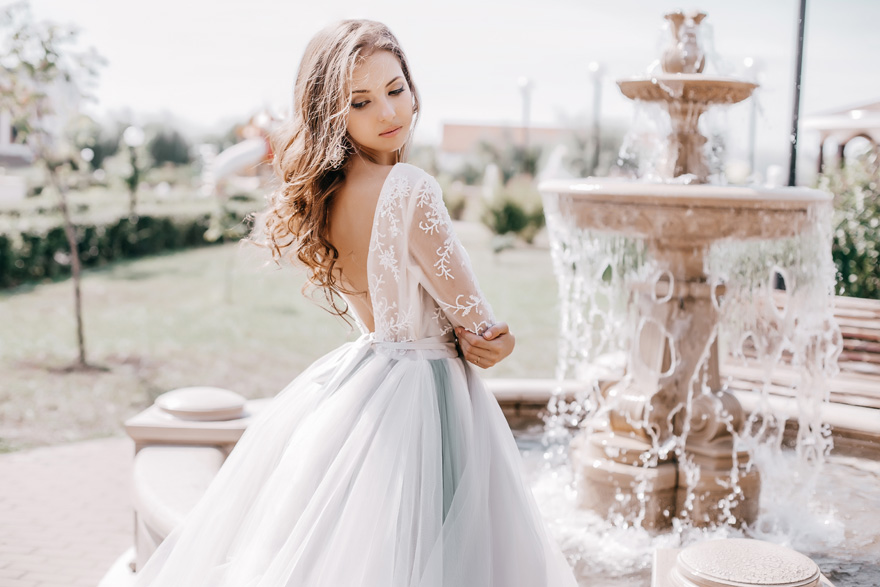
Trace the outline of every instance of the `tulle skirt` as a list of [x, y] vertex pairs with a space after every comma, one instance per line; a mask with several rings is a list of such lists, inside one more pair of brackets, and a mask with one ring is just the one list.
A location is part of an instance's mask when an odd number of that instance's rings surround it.
[[522, 479], [520, 456], [502, 411], [468, 364], [452, 353], [416, 347], [410, 349], [378, 344], [367, 335], [322, 357], [287, 386], [252, 421], [197, 505], [162, 543], [137, 576], [136, 587], [518, 587], [575, 587], [573, 573], [548, 535], [532, 496]]

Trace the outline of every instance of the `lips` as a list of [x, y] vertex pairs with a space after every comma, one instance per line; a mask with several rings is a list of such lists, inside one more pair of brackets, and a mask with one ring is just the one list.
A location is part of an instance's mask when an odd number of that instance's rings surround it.
[[402, 126], [398, 126], [398, 127], [393, 128], [383, 132], [378, 136], [385, 137], [391, 137], [396, 135], [402, 128]]

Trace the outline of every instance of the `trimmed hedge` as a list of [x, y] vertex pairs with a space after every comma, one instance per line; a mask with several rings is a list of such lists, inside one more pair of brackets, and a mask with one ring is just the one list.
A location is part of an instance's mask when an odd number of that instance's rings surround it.
[[[118, 260], [135, 258], [167, 251], [220, 243], [230, 239], [224, 235], [210, 241], [204, 237], [211, 224], [211, 214], [204, 214], [194, 217], [181, 217], [139, 216], [134, 221], [126, 217], [107, 224], [76, 225], [79, 255], [83, 267], [96, 267]], [[47, 230], [7, 234], [0, 234], [0, 288], [8, 288], [34, 281], [59, 279], [70, 275], [69, 250], [63, 226], [56, 226]]]

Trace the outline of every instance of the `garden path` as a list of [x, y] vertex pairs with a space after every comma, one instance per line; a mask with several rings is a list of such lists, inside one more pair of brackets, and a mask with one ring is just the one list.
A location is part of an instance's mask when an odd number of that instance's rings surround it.
[[134, 444], [126, 435], [32, 449], [0, 455], [0, 587], [95, 587], [113, 563], [131, 544], [133, 537], [133, 518], [130, 495]]

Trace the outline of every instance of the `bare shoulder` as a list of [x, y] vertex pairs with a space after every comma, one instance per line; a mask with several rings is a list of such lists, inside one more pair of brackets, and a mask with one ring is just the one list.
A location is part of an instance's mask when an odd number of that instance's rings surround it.
[[406, 176], [414, 186], [424, 184], [432, 185], [432, 187], [437, 185], [436, 179], [430, 174], [421, 168], [408, 163], [398, 163], [395, 167], [400, 170], [400, 173]]
[[349, 193], [358, 197], [369, 195], [377, 198], [388, 176], [393, 168], [391, 165], [379, 165], [370, 163], [366, 164], [353, 165], [347, 170], [345, 180], [340, 190], [340, 194], [344, 199]]

